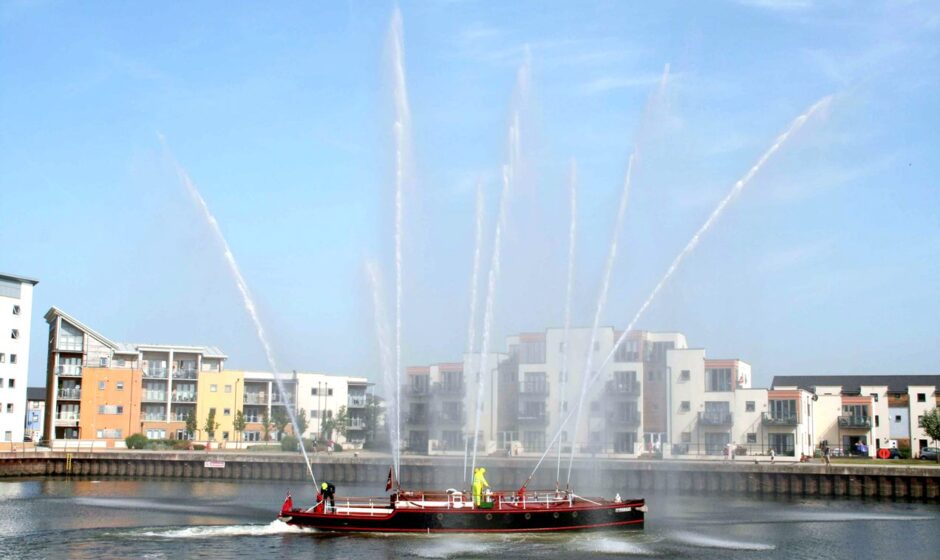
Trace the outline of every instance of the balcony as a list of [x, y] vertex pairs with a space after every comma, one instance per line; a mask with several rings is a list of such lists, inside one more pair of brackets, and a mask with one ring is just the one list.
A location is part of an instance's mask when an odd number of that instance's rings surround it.
[[196, 393], [176, 393], [175, 391], [172, 395], [172, 401], [179, 403], [188, 403], [196, 401]]
[[[150, 413], [146, 413], [142, 415], [142, 420], [144, 421], [159, 422], [163, 422], [167, 420], [164, 414]], [[185, 416], [183, 420], [185, 422]]]
[[607, 417], [610, 424], [621, 426], [639, 426], [640, 422], [640, 416], [638, 412], [616, 412], [611, 414]]
[[641, 394], [641, 383], [635, 380], [621, 381], [612, 380], [606, 383], [606, 390], [608, 394], [621, 395], [631, 395], [635, 396]]
[[83, 344], [81, 338], [72, 339], [68, 338], [60, 338], [57, 340], [56, 349], [57, 351], [72, 352], [83, 352]]
[[434, 391], [436, 394], [447, 395], [465, 395], [465, 384], [452, 382], [450, 383], [434, 383]]
[[428, 423], [429, 414], [423, 413], [412, 413], [407, 416], [406, 422], [410, 424], [419, 424], [424, 425]]
[[55, 417], [55, 424], [58, 426], [74, 426], [78, 425], [80, 417], [80, 413], [77, 411], [68, 411], [64, 412], [59, 412]]
[[164, 367], [149, 367], [143, 371], [143, 378], [154, 378], [163, 379], [167, 378], [167, 369]]
[[261, 423], [262, 421], [262, 417], [257, 415], [245, 415], [244, 418], [246, 423]]
[[731, 426], [733, 423], [733, 414], [729, 412], [700, 412], [698, 418], [699, 425], [712, 426]]
[[366, 406], [366, 395], [349, 395], [347, 405], [348, 408], [362, 408]]
[[351, 429], [356, 430], [366, 429], [366, 424], [365, 419], [356, 417], [357, 418], [350, 418], [347, 423], [347, 429]]
[[57, 393], [57, 398], [60, 400], [80, 400], [81, 396], [81, 388], [73, 388], [71, 389], [60, 389]]
[[267, 405], [267, 397], [265, 393], [245, 393], [243, 404], [263, 405]]
[[794, 427], [798, 425], [798, 419], [796, 416], [776, 417], [769, 413], [765, 412], [762, 415], [762, 425], [771, 427], [776, 426]]
[[193, 380], [197, 378], [197, 369], [182, 369], [180, 370], [174, 371], [172, 375], [173, 379], [184, 379]]
[[276, 405], [290, 405], [294, 404], [294, 400], [292, 396], [288, 395], [284, 395], [272, 394], [271, 404]]
[[870, 429], [872, 424], [870, 417], [864, 416], [839, 416], [838, 421], [839, 428], [858, 429]]
[[546, 426], [549, 421], [549, 413], [534, 413], [520, 412], [517, 418], [518, 423], [521, 424], [533, 426]]
[[142, 401], [147, 402], [166, 402], [167, 398], [167, 393], [164, 391], [144, 390], [142, 394]]
[[[177, 412], [170, 416], [170, 421], [179, 422], [186, 422], [189, 413], [181, 413]], [[159, 419], [162, 420], [162, 417]]]
[[519, 393], [526, 396], [547, 396], [549, 393], [549, 383], [546, 381], [524, 381], [519, 383]]
[[56, 369], [56, 373], [61, 376], [74, 377], [80, 377], [82, 374], [82, 365], [59, 365]]

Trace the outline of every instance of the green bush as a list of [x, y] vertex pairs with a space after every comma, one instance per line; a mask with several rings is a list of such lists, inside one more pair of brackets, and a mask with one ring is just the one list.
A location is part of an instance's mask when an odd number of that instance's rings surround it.
[[195, 444], [193, 447], [194, 450], [205, 450], [205, 445], [203, 444]]
[[335, 442], [333, 446], [334, 451], [339, 452], [339, 451], [343, 451], [343, 448], [341, 444]]
[[130, 435], [125, 438], [125, 443], [128, 449], [144, 449], [147, 445], [149, 441], [145, 435], [140, 433], [137, 433]]
[[303, 443], [305, 451], [311, 452], [316, 450], [316, 443], [314, 439], [308, 438], [303, 438]]
[[280, 442], [281, 444], [281, 449], [284, 451], [298, 451], [298, 441], [296, 437], [292, 435], [284, 435]]

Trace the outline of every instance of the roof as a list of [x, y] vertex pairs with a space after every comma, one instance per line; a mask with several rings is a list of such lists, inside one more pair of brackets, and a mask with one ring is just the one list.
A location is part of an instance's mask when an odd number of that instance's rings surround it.
[[57, 315], [89, 334], [114, 350], [118, 354], [135, 354], [139, 351], [153, 350], [158, 351], [167, 351], [171, 350], [185, 352], [198, 353], [206, 357], [228, 359], [219, 347], [211, 346], [199, 346], [177, 345], [130, 343], [116, 342], [102, 335], [67, 313], [53, 305], [45, 315], [46, 321], [51, 323], [52, 319]]
[[39, 281], [35, 279], [16, 275], [8, 274], [0, 272], [0, 279], [5, 279], [18, 281], [35, 285], [39, 283]]
[[46, 401], [46, 387], [27, 387], [27, 401]]
[[773, 389], [779, 386], [796, 386], [813, 391], [818, 386], [842, 386], [842, 392], [853, 393], [860, 392], [862, 386], [888, 386], [888, 392], [907, 392], [909, 385], [932, 385], [940, 391], [940, 375], [848, 375], [796, 375], [774, 376], [772, 384]]

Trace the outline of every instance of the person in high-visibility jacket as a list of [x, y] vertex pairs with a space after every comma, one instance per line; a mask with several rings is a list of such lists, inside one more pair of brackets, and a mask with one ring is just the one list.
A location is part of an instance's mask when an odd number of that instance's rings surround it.
[[490, 487], [484, 476], [486, 469], [481, 467], [474, 470], [472, 485], [472, 490], [474, 505], [478, 507], [481, 503], [482, 494], [484, 487]]

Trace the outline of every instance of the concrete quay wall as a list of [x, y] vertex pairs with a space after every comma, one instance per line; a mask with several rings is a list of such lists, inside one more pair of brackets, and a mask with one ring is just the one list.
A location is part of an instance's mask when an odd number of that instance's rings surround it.
[[[862, 497], [940, 502], [940, 467], [866, 465], [777, 463], [605, 460], [578, 459], [573, 464], [572, 483], [574, 488], [620, 488], [622, 493], [640, 493], [653, 490], [680, 493], [712, 493], [805, 496]], [[93, 453], [37, 452], [21, 454], [0, 454], [0, 477], [70, 476], [99, 477], [196, 478], [203, 479], [305, 481], [310, 477], [300, 455], [281, 453], [250, 453], [97, 451]], [[311, 458], [317, 478], [340, 484], [356, 483], [382, 485], [388, 476], [390, 457], [373, 454], [357, 457], [347, 454], [327, 456], [321, 454]], [[462, 458], [405, 456], [401, 468], [401, 485], [413, 489], [438, 489], [458, 485], [464, 470]], [[510, 490], [517, 488], [530, 474], [536, 462], [522, 458], [486, 458], [477, 461], [487, 468], [487, 479], [494, 488]], [[528, 488], [555, 488], [555, 464], [544, 463]]]

